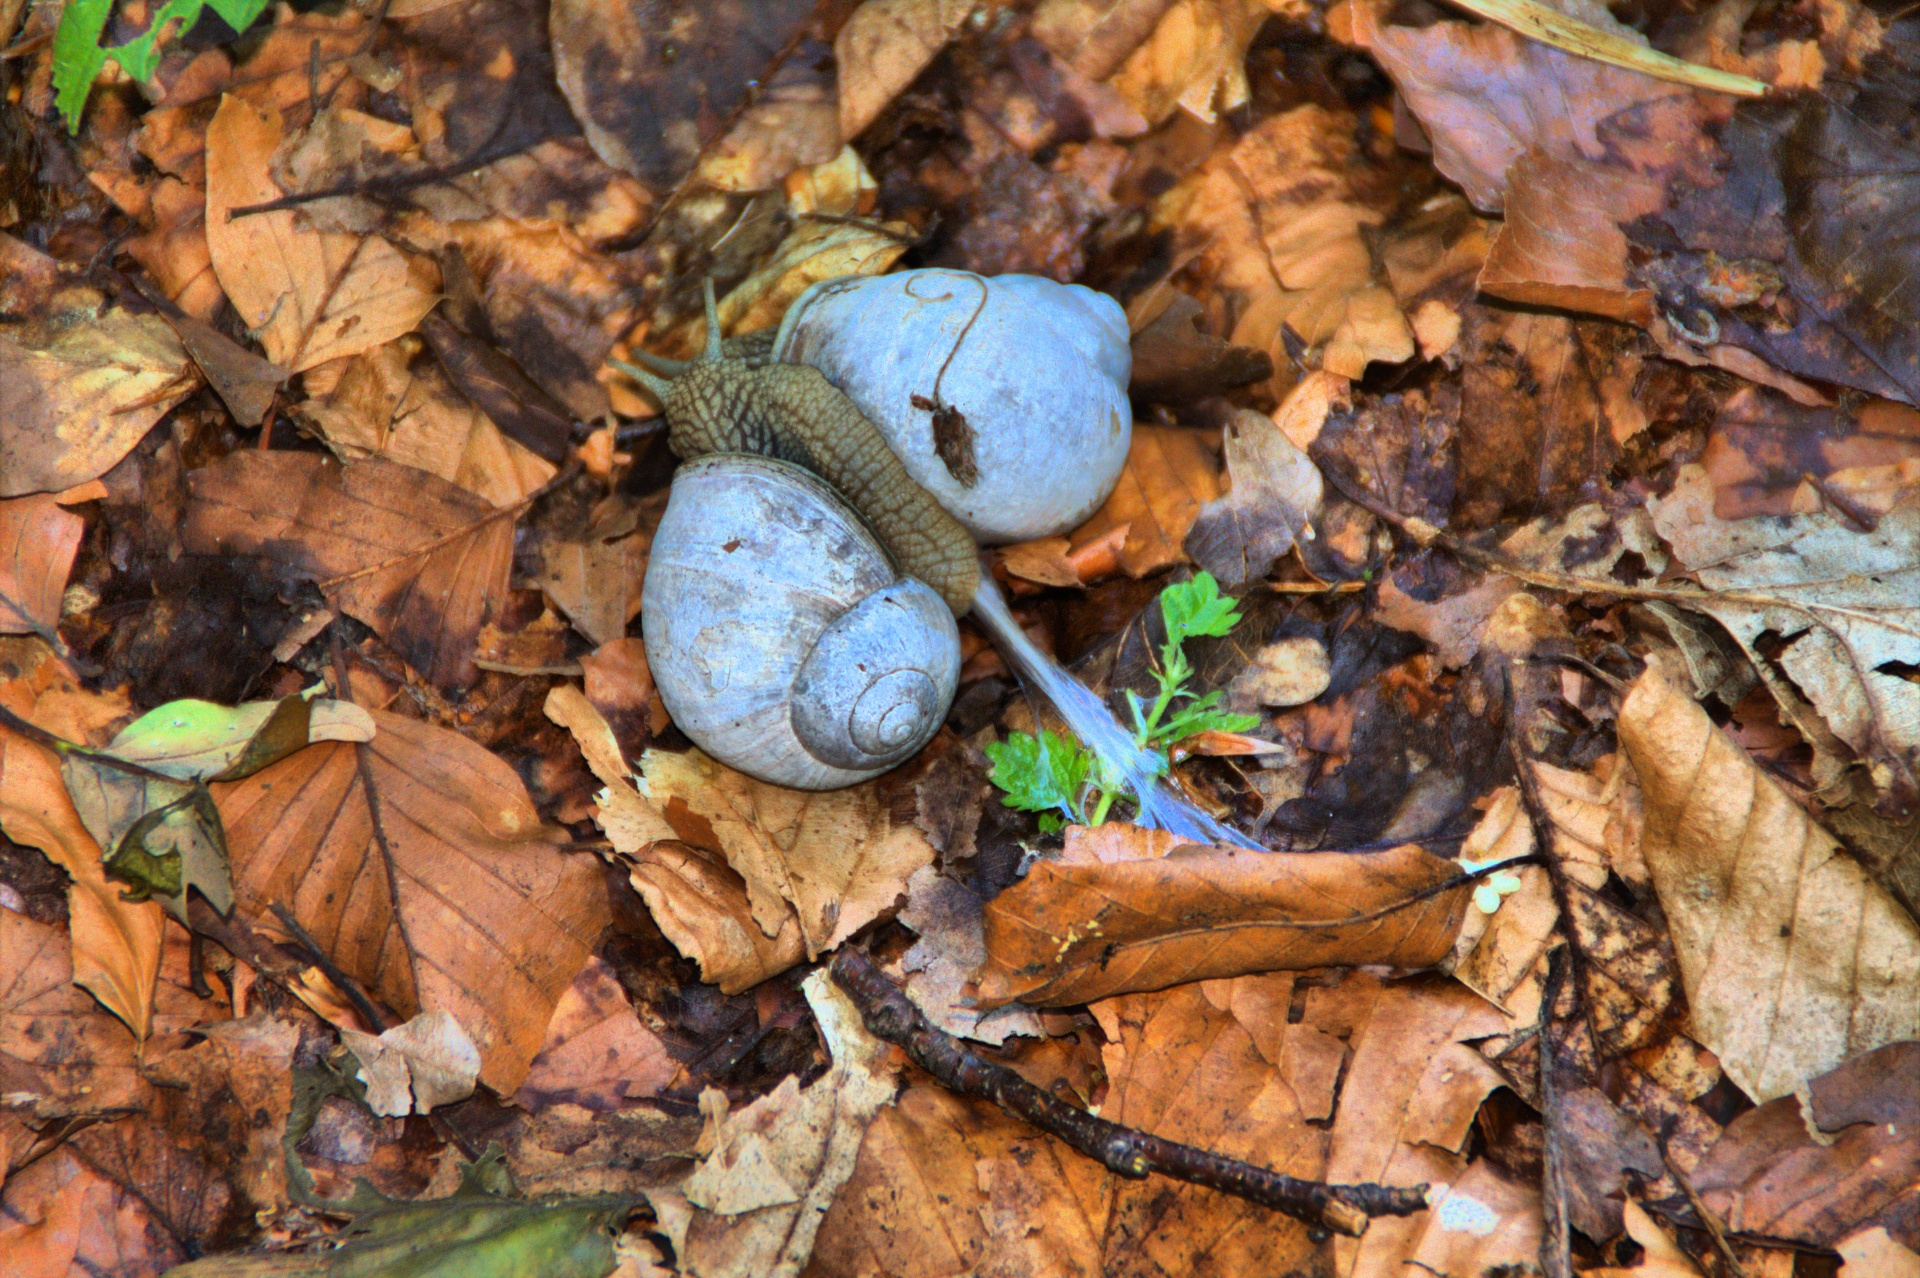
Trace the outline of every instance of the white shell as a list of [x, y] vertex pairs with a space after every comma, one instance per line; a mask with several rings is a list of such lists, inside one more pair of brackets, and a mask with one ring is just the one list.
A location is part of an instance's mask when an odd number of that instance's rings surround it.
[[[994, 544], [1055, 535], [1074, 528], [1096, 510], [1114, 486], [1127, 456], [1132, 421], [1127, 392], [1131, 360], [1127, 318], [1114, 300], [1084, 287], [1026, 275], [980, 276], [954, 270], [926, 269], [881, 276], [833, 280], [809, 287], [787, 312], [775, 342], [775, 359], [816, 366], [875, 422], [912, 475], [982, 543]], [[960, 410], [973, 430], [978, 482], [961, 485], [935, 451], [929, 404], [934, 402], [939, 401]]]
[[765, 781], [802, 789], [831, 789], [871, 778], [909, 758], [939, 729], [954, 696], [960, 667], [959, 635], [950, 610], [929, 586], [900, 576], [863, 522], [818, 477], [790, 464], [758, 456], [715, 454], [681, 466], [650, 550], [642, 596], [643, 634], [652, 677], [676, 725], [709, 755]]

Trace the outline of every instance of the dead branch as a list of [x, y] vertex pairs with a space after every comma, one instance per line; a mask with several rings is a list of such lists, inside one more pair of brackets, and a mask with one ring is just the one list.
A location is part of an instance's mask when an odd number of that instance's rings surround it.
[[1008, 1068], [983, 1060], [956, 1038], [933, 1026], [901, 990], [885, 977], [863, 952], [847, 946], [833, 959], [832, 975], [858, 1007], [869, 1032], [904, 1049], [915, 1063], [954, 1091], [988, 1100], [1123, 1176], [1141, 1180], [1153, 1172], [1225, 1192], [1349, 1236], [1362, 1235], [1371, 1216], [1408, 1216], [1428, 1208], [1427, 1186], [1391, 1187], [1373, 1183], [1337, 1185], [1299, 1179], [1112, 1123], [1060, 1101]]

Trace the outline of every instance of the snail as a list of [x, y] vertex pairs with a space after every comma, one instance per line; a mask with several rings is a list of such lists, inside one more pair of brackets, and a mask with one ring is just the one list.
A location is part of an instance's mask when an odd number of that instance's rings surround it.
[[650, 550], [642, 597], [644, 637], [653, 679], [676, 724], [709, 754], [762, 780], [807, 790], [855, 784], [896, 766], [921, 748], [943, 721], [957, 686], [960, 664], [959, 634], [950, 607], [928, 584], [900, 574], [867, 525], [817, 476], [787, 461], [749, 454], [719, 453], [682, 465]]
[[651, 547], [640, 612], [652, 675], [670, 714], [690, 739], [726, 764], [773, 783], [814, 790], [853, 784], [904, 762], [939, 729], [956, 690], [960, 660], [956, 618], [971, 609], [994, 639], [1140, 801], [1140, 821], [1205, 841], [1247, 842], [1158, 783], [1157, 764], [1096, 697], [1021, 635], [993, 581], [980, 575], [977, 544], [1066, 532], [1093, 512], [1118, 480], [1130, 439], [1128, 327], [1117, 303], [1089, 290], [1037, 278], [930, 270], [819, 283], [800, 295], [775, 334], [722, 340], [711, 282], [706, 283], [707, 337], [701, 358], [683, 363], [640, 354], [648, 369], [615, 362], [662, 402], [671, 449], [684, 460]]

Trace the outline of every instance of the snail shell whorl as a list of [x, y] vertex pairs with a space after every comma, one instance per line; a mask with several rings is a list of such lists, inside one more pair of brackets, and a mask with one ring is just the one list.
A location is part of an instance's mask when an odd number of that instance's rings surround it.
[[709, 754], [762, 780], [798, 788], [825, 789], [863, 781], [906, 760], [936, 732], [954, 696], [960, 665], [958, 632], [948, 607], [926, 584], [900, 576], [871, 532], [825, 483], [796, 465], [756, 455], [714, 454], [681, 466], [651, 548], [642, 597], [643, 628], [652, 676], [675, 723]]
[[[1113, 489], [1127, 457], [1132, 420], [1127, 393], [1131, 356], [1126, 315], [1112, 299], [1086, 288], [1028, 275], [982, 277], [958, 270], [924, 269], [882, 276], [845, 278], [813, 285], [787, 310], [773, 347], [775, 360], [815, 367], [876, 425], [909, 473], [981, 543], [993, 544], [1059, 534], [1085, 521]], [[937, 423], [935, 409], [950, 407], [965, 426]]]

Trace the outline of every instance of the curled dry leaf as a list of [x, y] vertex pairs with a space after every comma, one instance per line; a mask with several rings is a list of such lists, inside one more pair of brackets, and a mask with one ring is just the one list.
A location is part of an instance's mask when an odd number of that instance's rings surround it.
[[[452, 1014], [480, 1049], [480, 1080], [503, 1094], [516, 1090], [541, 1046], [554, 1006], [586, 961], [609, 912], [598, 868], [592, 860], [560, 851], [564, 833], [542, 824], [517, 775], [500, 759], [456, 733], [377, 712], [378, 735], [365, 746], [329, 742], [310, 747], [240, 782], [215, 786], [232, 856], [236, 899], [249, 915], [282, 901], [347, 973], [405, 1016], [434, 1009]], [[355, 756], [367, 751], [364, 777]]]
[[1045, 1032], [1037, 1013], [1011, 1005], [985, 1013], [975, 1006], [968, 988], [975, 970], [986, 960], [982, 900], [969, 886], [945, 876], [932, 863], [917, 870], [907, 884], [908, 902], [899, 919], [920, 937], [901, 960], [906, 992], [932, 1023], [949, 1033], [999, 1046], [1011, 1034], [1039, 1036]]
[[1620, 708], [1619, 734], [1646, 796], [1643, 854], [1671, 930], [1691, 1012], [1692, 1033], [1718, 1056], [1728, 1075], [1758, 1101], [1771, 1100], [1857, 1053], [1920, 1033], [1920, 928], [1744, 751], [1713, 726], [1705, 711], [1650, 670], [1634, 682]]
[[342, 1040], [360, 1063], [360, 1078], [366, 1085], [368, 1106], [377, 1114], [390, 1117], [429, 1113], [434, 1109], [466, 1098], [473, 1092], [481, 1062], [478, 1051], [457, 1020], [442, 1010], [421, 1013], [377, 1036], [348, 1028], [341, 1029]]
[[344, 464], [315, 453], [238, 451], [188, 476], [192, 498], [180, 536], [193, 553], [260, 555], [284, 571], [323, 582], [378, 568], [327, 588], [338, 606], [370, 626], [422, 674], [445, 686], [463, 686], [475, 676], [472, 657], [480, 628], [505, 596], [512, 543], [511, 520], [489, 517], [495, 509], [480, 498], [421, 471], [380, 460]]
[[[60, 762], [50, 750], [0, 728], [0, 829], [15, 842], [38, 848], [70, 875], [69, 899], [73, 978], [144, 1040], [151, 1028], [155, 982], [160, 963], [164, 916], [158, 903], [133, 904], [123, 899], [123, 885], [108, 880], [101, 865], [101, 849], [76, 812], [62, 780]], [[23, 718], [70, 741], [83, 742], [100, 735], [129, 712], [124, 694], [100, 695], [86, 692], [71, 671], [37, 639], [0, 641], [0, 703]]]
[[643, 761], [647, 798], [687, 843], [719, 851], [745, 882], [753, 918], [764, 936], [779, 937], [788, 919], [796, 914], [809, 959], [829, 950], [890, 909], [904, 896], [908, 879], [935, 856], [924, 834], [910, 823], [895, 824], [881, 780], [837, 791], [803, 792], [764, 783], [734, 771], [696, 751], [678, 755], [650, 749]]
[[892, 1100], [897, 1083], [886, 1045], [867, 1032], [854, 1005], [823, 970], [806, 977], [803, 987], [833, 1061], [827, 1073], [802, 1090], [793, 1076], [737, 1114], [728, 1114], [724, 1095], [711, 1089], [701, 1100], [710, 1120], [711, 1153], [682, 1186], [686, 1200], [699, 1209], [686, 1227], [683, 1247], [675, 1247], [689, 1271], [714, 1278], [795, 1278], [808, 1262], [822, 1217], [852, 1172], [870, 1122]]
[[[1121, 993], [1247, 973], [1341, 964], [1431, 965], [1448, 952], [1467, 906], [1469, 888], [1449, 885], [1459, 868], [1411, 844], [1378, 853], [1264, 853], [1224, 848], [1154, 846], [1143, 831], [1117, 826], [1075, 835], [1063, 857], [1037, 861], [1026, 877], [986, 906], [987, 961], [978, 978], [983, 1003], [990, 1006], [1017, 999], [1033, 1006], [1063, 1006]], [[1104, 855], [1094, 847], [1096, 838], [1108, 846]]]
[[63, 508], [51, 493], [0, 501], [0, 634], [35, 634], [57, 646], [60, 642], [57, 629], [65, 586], [84, 531], [84, 521]]
[[[1726, 626], [1756, 663], [1776, 663], [1813, 704], [1832, 731], [1863, 759], [1875, 788], [1894, 808], [1905, 809], [1920, 799], [1920, 688], [1904, 673], [1920, 662], [1920, 497], [1908, 495], [1867, 533], [1827, 510], [1787, 518], [1717, 519], [1712, 484], [1703, 468], [1688, 466], [1668, 498], [1648, 500], [1655, 528], [1677, 557], [1709, 591], [1696, 605]], [[1785, 641], [1777, 650], [1764, 641], [1771, 635]]]
[[284, 123], [277, 108], [256, 106], [236, 96], [225, 96], [207, 131], [207, 241], [215, 271], [228, 297], [273, 361], [295, 373], [370, 349], [411, 330], [438, 300], [438, 275], [430, 261], [403, 253], [378, 236], [310, 229], [292, 209], [229, 218], [233, 209], [279, 199], [284, 193], [270, 177], [270, 160], [284, 137]]
[[1178, 108], [1209, 124], [1221, 113], [1246, 107], [1250, 94], [1245, 67], [1247, 47], [1272, 12], [1262, 0], [1173, 0], [1140, 48], [1134, 50], [1110, 81], [1150, 125], [1162, 123]]

